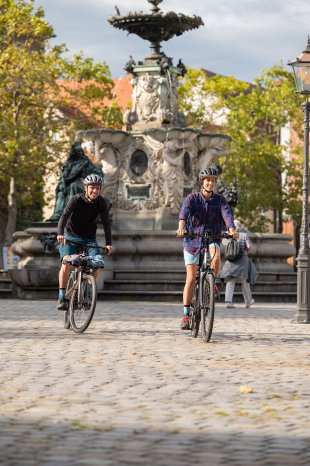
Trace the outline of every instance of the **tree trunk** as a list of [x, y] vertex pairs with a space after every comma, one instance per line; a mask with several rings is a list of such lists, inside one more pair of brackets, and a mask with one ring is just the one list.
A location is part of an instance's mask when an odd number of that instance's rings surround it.
[[8, 197], [8, 219], [6, 228], [4, 241], [5, 245], [9, 245], [12, 244], [13, 240], [13, 234], [16, 230], [17, 209], [16, 200], [16, 188], [15, 179], [12, 177], [10, 180], [10, 187]]

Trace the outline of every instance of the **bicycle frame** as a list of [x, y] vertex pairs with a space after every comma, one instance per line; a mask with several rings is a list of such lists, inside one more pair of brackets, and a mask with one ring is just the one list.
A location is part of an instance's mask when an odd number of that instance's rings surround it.
[[[66, 298], [68, 299], [71, 297], [73, 290], [77, 289], [78, 291], [78, 303], [80, 303], [81, 299], [81, 286], [83, 274], [93, 274], [94, 269], [90, 268], [86, 268], [85, 265], [81, 265], [76, 267], [75, 266], [75, 270], [71, 270], [70, 274], [73, 278], [73, 285], [71, 289], [67, 291]], [[83, 254], [81, 254], [81, 257], [86, 256]]]
[[[88, 250], [95, 246], [92, 244], [82, 244], [68, 240], [68, 243], [78, 246], [78, 252], [83, 251], [77, 254], [77, 257], [63, 260], [64, 263], [70, 264], [75, 269], [70, 271], [70, 275], [68, 280], [65, 299], [69, 300], [69, 309], [66, 310], [64, 316], [64, 326], [67, 330], [71, 327], [76, 333], [81, 333], [85, 331], [89, 325], [95, 311], [97, 295], [96, 281], [93, 275], [94, 271], [98, 267], [90, 266], [86, 262]], [[103, 254], [107, 252], [107, 248], [96, 246]], [[91, 295], [85, 300], [89, 287], [91, 287]], [[81, 259], [76, 263], [76, 259]]]
[[78, 305], [80, 305], [81, 299], [81, 287], [83, 271], [83, 267], [81, 265], [76, 271], [77, 275], [77, 279], [74, 288], [76, 289], [77, 287], [78, 291]]
[[214, 256], [212, 257], [211, 258], [210, 248], [209, 250], [210, 244], [210, 240], [207, 236], [206, 240], [206, 244], [203, 251], [200, 252], [200, 253], [202, 257], [201, 264], [199, 263], [198, 273], [199, 281], [199, 300], [201, 304], [203, 300], [202, 292], [203, 294], [203, 283], [206, 278], [207, 273], [212, 273], [214, 276], [214, 269], [211, 268], [211, 263]]
[[209, 271], [214, 270], [211, 268], [211, 264], [212, 260], [213, 259], [215, 254], [211, 258], [210, 247], [210, 241], [209, 237], [206, 237], [206, 244], [203, 253], [201, 252], [203, 255], [202, 267], [203, 271]]
[[228, 234], [223, 234], [218, 237], [213, 235], [210, 231], [207, 230], [202, 234], [187, 233], [186, 236], [191, 237], [199, 236], [205, 238], [205, 246], [200, 250], [199, 265], [197, 271], [193, 298], [191, 304], [191, 332], [193, 337], [196, 338], [198, 334], [200, 322], [201, 322], [201, 329], [202, 337], [205, 342], [209, 342], [212, 334], [215, 308], [215, 272], [211, 265], [215, 254], [211, 258], [210, 245], [215, 238], [229, 237], [233, 236]]

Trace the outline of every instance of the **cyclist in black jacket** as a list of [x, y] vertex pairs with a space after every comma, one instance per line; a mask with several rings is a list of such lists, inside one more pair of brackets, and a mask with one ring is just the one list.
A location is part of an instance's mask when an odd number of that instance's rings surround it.
[[[89, 250], [88, 255], [93, 256], [99, 254], [98, 245], [96, 238], [97, 223], [100, 216], [104, 228], [106, 245], [109, 254], [113, 253], [111, 229], [109, 214], [109, 205], [107, 200], [100, 195], [100, 193], [103, 183], [103, 178], [96, 174], [90, 174], [84, 180], [84, 193], [76, 195], [70, 198], [58, 222], [57, 236], [57, 240], [61, 245], [59, 250], [61, 258], [77, 253], [77, 246], [70, 244], [66, 244], [66, 240], [77, 242], [82, 244], [91, 243], [95, 246]], [[65, 298], [65, 291], [70, 272], [70, 265], [66, 264], [62, 264], [59, 274], [59, 297], [57, 307], [58, 310], [66, 310], [67, 306]], [[96, 279], [99, 274], [99, 268], [93, 273]]]

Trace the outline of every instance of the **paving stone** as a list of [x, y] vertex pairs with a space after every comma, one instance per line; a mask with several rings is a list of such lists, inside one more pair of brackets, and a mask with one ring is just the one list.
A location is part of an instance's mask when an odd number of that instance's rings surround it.
[[[308, 351], [310, 339], [308, 326], [294, 322], [295, 308], [290, 304], [258, 304], [247, 310], [240, 308], [229, 311], [217, 303], [214, 331], [211, 342], [207, 345], [199, 337], [193, 340], [188, 332], [180, 331], [181, 310], [179, 304], [151, 302], [98, 302], [93, 322], [84, 334], [78, 335], [63, 328], [62, 317], [52, 301], [32, 301], [6, 300], [1, 302], [0, 355], [1, 374], [0, 397], [0, 466], [65, 466], [69, 465], [106, 466], [142, 465], [147, 466], [229, 465], [248, 466], [308, 465], [310, 458], [308, 442], [309, 410], [310, 405]], [[253, 393], [241, 393], [241, 386], [251, 386]]]

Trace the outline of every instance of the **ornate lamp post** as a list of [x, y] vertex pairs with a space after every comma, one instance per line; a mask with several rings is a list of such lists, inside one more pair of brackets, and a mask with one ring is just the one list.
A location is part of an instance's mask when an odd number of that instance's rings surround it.
[[309, 245], [309, 118], [310, 104], [309, 100], [310, 92], [310, 38], [308, 35], [308, 43], [306, 48], [296, 60], [288, 63], [293, 67], [297, 93], [302, 94], [306, 96], [306, 100], [302, 105], [302, 109], [304, 113], [304, 165], [303, 176], [302, 199], [302, 219], [300, 235], [300, 246], [297, 261], [297, 311], [296, 316], [297, 322], [304, 323], [310, 323], [310, 268]]

